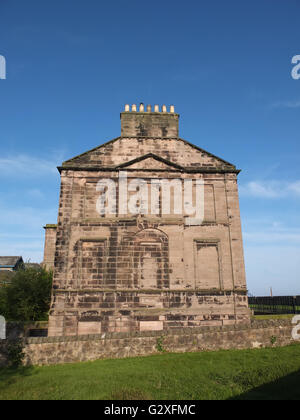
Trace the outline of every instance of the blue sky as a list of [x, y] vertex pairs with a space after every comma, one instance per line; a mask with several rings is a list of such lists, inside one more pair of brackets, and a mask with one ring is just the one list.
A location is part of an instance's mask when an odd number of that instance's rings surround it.
[[181, 113], [180, 133], [182, 137], [244, 169], [239, 178], [248, 286], [251, 293], [259, 295], [268, 294], [271, 285], [275, 294], [300, 294], [300, 227], [299, 214], [300, 194], [299, 145], [300, 81], [291, 77], [292, 57], [300, 53], [299, 14], [300, 4], [298, 0], [206, 1], [141, 1], [51, 0], [0, 0], [0, 52], [7, 60], [7, 80], [0, 80], [0, 255], [21, 255], [33, 261], [42, 261], [44, 224], [56, 222], [59, 190], [59, 175], [56, 168], [61, 162], [119, 135], [120, 131], [119, 114], [125, 103], [175, 104], [177, 112]]

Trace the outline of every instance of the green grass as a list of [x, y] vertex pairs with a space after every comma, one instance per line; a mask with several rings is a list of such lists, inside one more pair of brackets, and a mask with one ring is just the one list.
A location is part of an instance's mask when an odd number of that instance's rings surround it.
[[253, 318], [256, 319], [260, 320], [279, 319], [291, 319], [296, 315], [289, 314], [283, 315], [285, 314], [278, 314], [276, 315], [254, 315]]
[[110, 360], [101, 360], [93, 362], [43, 367], [32, 367], [15, 370], [0, 370], [0, 400], [21, 400], [26, 399], [45, 400], [77, 400], [88, 399], [92, 400], [111, 399], [191, 399], [201, 400], [208, 399], [300, 399], [300, 345], [293, 345], [288, 347], [251, 350], [177, 354], [163, 354], [140, 358], [134, 358]]

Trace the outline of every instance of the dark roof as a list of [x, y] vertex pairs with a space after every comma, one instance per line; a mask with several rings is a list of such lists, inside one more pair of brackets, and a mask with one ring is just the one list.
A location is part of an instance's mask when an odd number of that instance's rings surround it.
[[2, 266], [15, 267], [17, 263], [21, 262], [22, 264], [23, 260], [21, 256], [0, 256], [0, 266]]

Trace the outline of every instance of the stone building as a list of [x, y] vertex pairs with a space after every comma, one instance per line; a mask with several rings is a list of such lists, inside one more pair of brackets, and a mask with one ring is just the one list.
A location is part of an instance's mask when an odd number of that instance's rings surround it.
[[139, 108], [127, 105], [121, 115], [121, 136], [63, 163], [59, 169], [61, 176], [61, 186], [58, 225], [46, 225], [45, 266], [54, 268], [54, 282], [49, 324], [49, 336], [96, 334], [106, 332], [161, 330], [174, 327], [213, 326], [248, 322], [249, 318], [240, 217], [236, 167], [179, 137], [179, 116], [172, 105], [169, 111], [164, 107], [145, 108], [142, 103]]
[[12, 280], [15, 272], [19, 270], [21, 270], [25, 268], [26, 264], [24, 264], [23, 258], [20, 256], [0, 256], [0, 287], [7, 284], [11, 283]]

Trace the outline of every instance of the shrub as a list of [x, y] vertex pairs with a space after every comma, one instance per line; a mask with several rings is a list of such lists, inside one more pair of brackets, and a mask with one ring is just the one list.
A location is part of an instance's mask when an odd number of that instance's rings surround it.
[[52, 273], [40, 267], [38, 268], [27, 268], [24, 270], [17, 271], [12, 278], [10, 284], [7, 284], [0, 287], [0, 314], [4, 316], [6, 320], [17, 321], [40, 321], [47, 320], [50, 306], [52, 282]]
[[18, 339], [10, 342], [9, 343], [7, 347], [7, 354], [10, 367], [15, 368], [22, 366], [23, 360], [25, 356], [24, 351], [23, 352], [24, 347], [22, 339]]
[[163, 353], [167, 351], [164, 348], [164, 341], [165, 337], [164, 336], [157, 338], [157, 342], [156, 347], [158, 352], [162, 352]]

